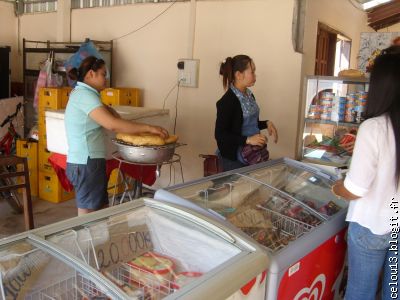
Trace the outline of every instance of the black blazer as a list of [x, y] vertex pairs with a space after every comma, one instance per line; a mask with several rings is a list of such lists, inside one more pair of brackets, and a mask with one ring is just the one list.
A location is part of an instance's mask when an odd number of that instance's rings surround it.
[[[236, 161], [237, 159], [237, 151], [240, 146], [245, 146], [247, 137], [242, 135], [243, 113], [239, 99], [229, 87], [228, 89], [221, 99], [216, 103], [217, 111], [217, 117], [215, 127], [215, 138], [217, 142], [218, 148], [222, 156], [231, 160]], [[258, 121], [258, 126], [260, 130], [267, 128], [267, 121]]]

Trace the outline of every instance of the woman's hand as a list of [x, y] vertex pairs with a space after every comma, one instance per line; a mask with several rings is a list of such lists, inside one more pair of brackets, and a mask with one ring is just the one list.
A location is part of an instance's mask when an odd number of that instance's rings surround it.
[[167, 130], [159, 126], [155, 126], [149, 125], [148, 124], [149, 128], [148, 132], [157, 135], [159, 135], [161, 138], [165, 139], [169, 137], [169, 134]]
[[334, 195], [340, 198], [342, 198], [346, 200], [355, 200], [361, 197], [358, 196], [353, 194], [349, 191], [348, 191], [344, 185], [344, 181], [342, 180], [338, 180], [332, 185], [331, 190]]
[[246, 144], [248, 144], [258, 146], [262, 146], [266, 144], [268, 140], [267, 137], [261, 134], [256, 134], [252, 136], [251, 136], [246, 139]]
[[268, 121], [267, 124], [267, 128], [269, 136], [273, 136], [274, 140], [274, 143], [277, 143], [278, 141], [278, 132], [275, 126], [272, 121]]

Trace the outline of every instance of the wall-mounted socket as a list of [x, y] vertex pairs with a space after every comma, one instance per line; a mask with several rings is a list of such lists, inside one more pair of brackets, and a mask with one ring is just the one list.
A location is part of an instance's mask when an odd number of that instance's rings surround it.
[[199, 62], [201, 62], [197, 59], [179, 59], [177, 64], [178, 70], [178, 81], [180, 81], [180, 86], [185, 87], [192, 87], [197, 88], [198, 86], [199, 66]]

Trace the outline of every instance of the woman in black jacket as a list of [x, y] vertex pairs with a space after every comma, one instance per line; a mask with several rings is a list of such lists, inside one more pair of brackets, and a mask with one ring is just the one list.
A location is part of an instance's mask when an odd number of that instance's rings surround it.
[[248, 55], [238, 55], [233, 58], [229, 57], [220, 65], [220, 73], [223, 77], [223, 86], [227, 91], [217, 103], [217, 116], [215, 128], [215, 136], [218, 147], [218, 155], [222, 162], [223, 170], [226, 171], [242, 167], [247, 165], [241, 153], [244, 146], [247, 145], [264, 146], [267, 142], [266, 136], [260, 134], [260, 130], [267, 129], [270, 136], [272, 135], [276, 144], [278, 140], [278, 134], [274, 124], [270, 121], [259, 121], [259, 109], [254, 96], [249, 88], [256, 83], [255, 66], [253, 61]]

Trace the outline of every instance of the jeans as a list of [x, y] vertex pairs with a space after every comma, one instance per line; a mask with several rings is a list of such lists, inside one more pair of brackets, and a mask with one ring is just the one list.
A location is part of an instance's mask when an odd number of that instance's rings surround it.
[[106, 160], [102, 158], [96, 158], [94, 159], [88, 158], [87, 164], [81, 164], [67, 163], [66, 175], [74, 187], [77, 207], [83, 209], [88, 209], [97, 210], [102, 208], [106, 205], [108, 205], [107, 182], [106, 169]]
[[[368, 229], [352, 221], [349, 226], [348, 235], [348, 259], [349, 269], [345, 300], [375, 300], [378, 287], [380, 273], [383, 267], [382, 300], [397, 299], [391, 292], [391, 287], [399, 287], [396, 285], [392, 285], [397, 283], [397, 271], [391, 273], [390, 265], [396, 264], [397, 269], [398, 260], [397, 251], [388, 250], [394, 243], [397, 247], [397, 235], [393, 238], [390, 233], [383, 235], [375, 235]], [[396, 274], [395, 280], [391, 281], [391, 274]]]
[[217, 154], [219, 159], [222, 163], [222, 166], [223, 172], [232, 170], [244, 167], [245, 166], [247, 166], [238, 160], [234, 161], [233, 161], [229, 159], [222, 157], [220, 153]]

